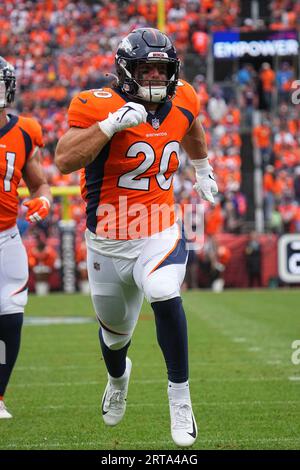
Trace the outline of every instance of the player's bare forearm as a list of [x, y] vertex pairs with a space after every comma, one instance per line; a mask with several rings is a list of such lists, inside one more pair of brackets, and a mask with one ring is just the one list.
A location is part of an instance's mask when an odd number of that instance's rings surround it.
[[35, 198], [43, 196], [47, 198], [51, 204], [52, 200], [52, 197], [49, 185], [48, 184], [40, 162], [40, 155], [38, 149], [36, 149], [33, 154], [33, 155], [27, 162], [23, 170], [23, 178], [29, 190], [31, 198]]
[[50, 201], [48, 202], [52, 203], [52, 198], [51, 191], [49, 186], [46, 182], [44, 183], [43, 183], [37, 188], [33, 190], [30, 190], [30, 194], [31, 198], [44, 197], [45, 197]]
[[65, 135], [61, 137], [58, 143], [55, 154], [55, 162], [60, 171], [64, 174], [67, 174], [78, 170], [85, 167], [95, 159], [105, 145], [108, 143], [109, 139], [100, 129], [98, 123], [97, 123], [86, 129], [77, 128], [73, 127], [69, 129]]
[[207, 157], [207, 145], [205, 133], [199, 118], [197, 118], [192, 125], [188, 132], [183, 139], [181, 143], [182, 147], [190, 158], [192, 160], [202, 159]]

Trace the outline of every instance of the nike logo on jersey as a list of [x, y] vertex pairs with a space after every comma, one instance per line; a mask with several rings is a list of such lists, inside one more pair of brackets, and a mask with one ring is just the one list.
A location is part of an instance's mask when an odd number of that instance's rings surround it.
[[213, 180], [214, 181], [215, 181], [214, 177], [210, 174], [209, 173], [209, 178]]
[[11, 236], [12, 240], [13, 239], [19, 234], [16, 233], [12, 235]]
[[77, 98], [84, 104], [88, 103], [87, 102], [87, 99], [83, 99], [79, 97]]

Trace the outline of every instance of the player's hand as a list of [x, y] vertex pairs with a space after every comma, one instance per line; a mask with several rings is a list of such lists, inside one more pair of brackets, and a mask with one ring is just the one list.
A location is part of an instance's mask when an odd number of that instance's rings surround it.
[[30, 222], [38, 222], [44, 219], [49, 214], [50, 208], [50, 203], [48, 199], [44, 196], [41, 196], [28, 201], [22, 204], [28, 208], [28, 210], [25, 219]]
[[109, 113], [108, 118], [100, 122], [99, 121], [99, 126], [103, 133], [107, 135], [108, 138], [111, 138], [115, 133], [123, 130], [127, 128], [135, 127], [142, 123], [145, 123], [147, 119], [147, 112], [144, 106], [140, 104], [133, 102], [128, 102], [119, 109], [113, 113]]
[[213, 169], [209, 164], [208, 158], [203, 158], [205, 159], [193, 160], [191, 161], [196, 171], [196, 182], [194, 186], [195, 190], [198, 192], [202, 199], [209, 201], [213, 206], [215, 203], [214, 197], [218, 192], [218, 187], [214, 178]]

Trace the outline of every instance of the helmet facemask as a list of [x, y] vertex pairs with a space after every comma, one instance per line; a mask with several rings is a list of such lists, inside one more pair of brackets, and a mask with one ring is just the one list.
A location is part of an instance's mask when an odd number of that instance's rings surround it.
[[[142, 60], [119, 59], [119, 66], [123, 69], [124, 77], [124, 83], [123, 88], [126, 93], [135, 97], [143, 101], [155, 103], [162, 103], [169, 99], [174, 95], [178, 79], [178, 74], [177, 70], [178, 66], [178, 62], [173, 59], [157, 60], [157, 58]], [[139, 73], [140, 68], [142, 71], [144, 65], [151, 65], [155, 66], [162, 71], [164, 67], [166, 79], [148, 79], [143, 77], [143, 74]]]
[[[119, 80], [119, 85], [123, 92], [125, 93], [132, 99], [154, 103], [162, 103], [173, 97], [175, 93], [178, 80], [180, 63], [179, 59], [177, 58], [176, 51], [169, 39], [160, 31], [148, 28], [133, 31], [128, 37], [124, 38], [118, 49], [116, 57], [116, 68]], [[151, 65], [156, 65], [158, 69], [164, 71], [165, 78], [155, 77], [149, 79], [145, 78], [139, 74], [139, 69]]]
[[6, 88], [5, 81], [0, 79], [0, 109], [2, 109], [6, 107], [7, 105]]
[[7, 105], [13, 102], [15, 94], [16, 86], [15, 72], [14, 67], [2, 58], [0, 56], [0, 109], [7, 107]]
[[[154, 57], [153, 60], [141, 61], [137, 63], [134, 74], [135, 80], [138, 84], [139, 87], [137, 93], [137, 97], [145, 101], [156, 103], [163, 103], [170, 95], [169, 90], [175, 80], [174, 64], [169, 59], [156, 61], [158, 60]], [[157, 70], [159, 77], [146, 78], [147, 74], [149, 74], [154, 67]]]

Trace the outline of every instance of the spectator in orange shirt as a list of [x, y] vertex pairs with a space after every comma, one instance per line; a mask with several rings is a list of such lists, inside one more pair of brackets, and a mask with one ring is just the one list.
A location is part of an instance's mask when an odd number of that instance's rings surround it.
[[262, 124], [255, 127], [253, 133], [254, 145], [260, 149], [264, 164], [267, 165], [270, 163], [271, 151], [272, 151], [271, 142], [271, 135], [272, 135], [269, 123], [267, 120], [263, 120]]
[[271, 219], [275, 204], [276, 196], [281, 192], [280, 187], [280, 183], [278, 179], [275, 174], [274, 167], [271, 165], [267, 165], [263, 180], [264, 196], [264, 206], [265, 218], [268, 223]]
[[29, 254], [29, 266], [33, 271], [35, 279], [35, 290], [37, 295], [44, 295], [48, 294], [49, 290], [49, 277], [54, 267], [55, 263], [57, 259], [57, 253], [53, 248], [46, 244], [46, 242], [43, 238], [39, 238], [36, 245]]
[[219, 245], [215, 237], [213, 236], [207, 236], [205, 240], [204, 246], [199, 254], [199, 267], [208, 278], [209, 284], [213, 292], [221, 292], [224, 288], [225, 281], [224, 280], [224, 273], [227, 265], [231, 257], [230, 249], [222, 245]]
[[286, 233], [294, 233], [296, 230], [296, 222], [298, 215], [298, 205], [291, 197], [287, 196], [283, 200], [279, 207], [279, 210], [281, 214], [283, 223], [284, 231]]
[[209, 208], [207, 212], [205, 214], [205, 233], [208, 235], [214, 235], [218, 233], [222, 232], [224, 221], [224, 219], [220, 203], [218, 203], [213, 207]]
[[272, 98], [275, 87], [275, 73], [272, 69], [269, 63], [266, 62], [262, 64], [261, 71], [259, 75], [259, 77], [261, 84], [262, 88], [262, 92], [264, 103], [266, 109], [270, 111], [272, 103]]
[[218, 293], [223, 291], [225, 285], [225, 281], [224, 276], [226, 268], [231, 258], [231, 250], [227, 247], [223, 245], [218, 245], [217, 248], [217, 261], [214, 267], [215, 269], [215, 277], [212, 283], [212, 288], [213, 292], [217, 292]]
[[195, 31], [192, 35], [192, 42], [194, 50], [201, 56], [205, 57], [207, 55], [208, 51], [209, 41], [209, 37], [207, 33], [203, 31]]

